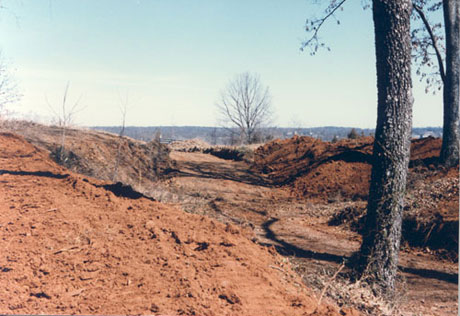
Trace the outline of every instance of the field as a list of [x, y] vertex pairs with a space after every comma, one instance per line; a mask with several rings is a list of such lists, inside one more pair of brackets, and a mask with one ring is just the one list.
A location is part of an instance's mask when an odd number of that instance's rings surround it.
[[[72, 160], [67, 160], [67, 169], [54, 163], [50, 157], [61, 139], [59, 129], [21, 122], [5, 122], [0, 137], [0, 190], [1, 194], [0, 247], [6, 250], [0, 260], [0, 281], [7, 290], [0, 295], [0, 313], [107, 314], [232, 315], [456, 315], [458, 307], [458, 168], [446, 170], [437, 166], [435, 158], [440, 150], [440, 139], [430, 138], [414, 141], [406, 198], [397, 300], [392, 306], [384, 304], [360, 283], [351, 283], [348, 278], [349, 268], [342, 264], [359, 248], [370, 173], [372, 137], [340, 141], [334, 144], [307, 137], [296, 137], [250, 148], [214, 148], [202, 142], [187, 141], [166, 146], [118, 137], [108, 133], [80, 130], [68, 130], [66, 147]], [[122, 157], [116, 179], [124, 184], [113, 185], [113, 170], [119, 143]]]

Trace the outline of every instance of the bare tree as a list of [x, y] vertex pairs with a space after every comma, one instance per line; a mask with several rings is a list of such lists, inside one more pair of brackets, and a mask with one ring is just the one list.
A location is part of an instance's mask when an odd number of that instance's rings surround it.
[[69, 109], [67, 106], [67, 100], [70, 83], [71, 82], [67, 82], [64, 92], [61, 108], [61, 111], [58, 111], [53, 108], [49, 102], [47, 96], [46, 99], [47, 105], [54, 115], [54, 120], [56, 125], [61, 128], [61, 145], [57, 149], [56, 157], [59, 162], [65, 162], [65, 147], [66, 133], [68, 128], [74, 121], [76, 113], [80, 112], [83, 108], [79, 106], [82, 96], [82, 94]]
[[443, 95], [444, 107], [443, 132], [443, 142], [440, 157], [441, 162], [448, 166], [458, 164], [459, 160], [459, 153], [460, 129], [459, 114], [460, 92], [460, 4], [458, 0], [444, 0], [443, 4], [446, 40], [446, 72]]
[[[354, 268], [360, 278], [366, 278], [374, 289], [382, 293], [385, 298], [391, 298], [394, 293], [401, 235], [403, 203], [409, 159], [412, 122], [412, 109], [411, 54], [410, 19], [412, 8], [411, 0], [373, 0], [372, 4], [375, 36], [378, 100], [377, 123], [373, 153], [373, 162], [367, 214], [362, 246], [357, 254]], [[327, 19], [333, 16], [339, 10], [346, 0], [331, 0], [322, 19], [311, 19], [309, 31], [313, 33], [311, 38], [303, 43], [303, 48], [310, 47], [313, 54], [322, 46], [318, 39], [318, 31]]]
[[128, 101], [128, 94], [127, 92], [125, 100], [122, 99], [120, 95], [119, 96], [121, 104], [120, 109], [122, 116], [122, 123], [118, 139], [117, 152], [116, 156], [115, 165], [112, 177], [112, 181], [115, 182], [121, 158], [121, 153], [123, 138], [125, 130], [126, 118], [127, 109]]
[[257, 131], [262, 127], [267, 125], [271, 122], [273, 114], [272, 110], [271, 99], [269, 88], [262, 85], [259, 75], [246, 72], [236, 76], [221, 93], [220, 101], [216, 104], [223, 121], [229, 123], [240, 131], [241, 136], [246, 143], [253, 143]]
[[21, 99], [22, 95], [19, 93], [17, 84], [12, 78], [9, 71], [6, 63], [2, 57], [0, 51], [0, 114], [7, 105], [17, 102]]
[[[426, 84], [426, 92], [433, 88], [443, 89], [443, 139], [439, 162], [447, 166], [458, 164], [459, 158], [460, 125], [459, 118], [459, 108], [460, 98], [459, 94], [460, 76], [460, 3], [455, 0], [415, 0], [413, 6], [415, 12], [414, 19], [422, 21], [422, 26], [412, 31], [413, 57], [418, 66], [417, 73]], [[442, 6], [444, 17], [444, 23], [431, 23], [426, 13], [438, 11]], [[436, 62], [432, 61], [434, 55]]]
[[[411, 34], [413, 47], [412, 56], [417, 67], [416, 73], [426, 85], [426, 92], [443, 90], [443, 139], [439, 162], [448, 167], [458, 164], [459, 160], [460, 144], [459, 92], [460, 72], [460, 8], [459, 0], [413, 0], [413, 7], [412, 18], [416, 21], [422, 21], [421, 26], [413, 29]], [[301, 50], [310, 49], [310, 54], [314, 55], [320, 48], [330, 48], [319, 39], [319, 31], [327, 20], [333, 19], [340, 25], [340, 20], [336, 17], [337, 13], [343, 10], [343, 5], [348, 0], [330, 0], [321, 18], [310, 18], [306, 20], [305, 29], [311, 35], [301, 44]], [[444, 23], [431, 23], [428, 14], [443, 8]], [[369, 7], [364, 0], [364, 8]]]

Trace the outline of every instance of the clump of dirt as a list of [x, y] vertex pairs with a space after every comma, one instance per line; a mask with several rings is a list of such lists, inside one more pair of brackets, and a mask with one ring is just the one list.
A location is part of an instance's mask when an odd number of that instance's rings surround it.
[[[248, 240], [239, 228], [230, 224], [225, 225], [209, 218], [184, 212], [141, 197], [129, 198], [116, 196], [106, 182], [77, 175], [51, 161], [46, 152], [28, 143], [21, 137], [5, 133], [0, 135], [0, 247], [0, 283], [4, 289], [0, 294], [0, 313], [27, 314], [31, 313], [62, 314], [149, 314], [206, 315], [357, 315], [356, 311], [340, 311], [324, 303], [316, 309], [317, 301], [282, 257], [271, 248], [262, 247]], [[131, 189], [115, 186], [125, 193]]]
[[[62, 149], [62, 128], [54, 126], [47, 126], [31, 122], [19, 121], [1, 121], [0, 130], [13, 132], [23, 136], [28, 141], [35, 145], [47, 149], [54, 160], [72, 171], [104, 180], [119, 181], [133, 186], [140, 187], [166, 175], [174, 168], [174, 163], [169, 157], [170, 150], [167, 146], [154, 141], [147, 143], [129, 138], [116, 135], [105, 132], [81, 129], [67, 128], [64, 145]], [[119, 162], [116, 168], [118, 156]]]

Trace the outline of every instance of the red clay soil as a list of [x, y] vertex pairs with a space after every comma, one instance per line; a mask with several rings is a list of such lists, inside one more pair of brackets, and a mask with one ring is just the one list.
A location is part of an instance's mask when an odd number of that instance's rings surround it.
[[[323, 201], [334, 202], [350, 200], [367, 200], [371, 170], [373, 137], [367, 137], [354, 140], [342, 140], [336, 143], [324, 142], [315, 138], [298, 136], [285, 140], [276, 140], [261, 147], [255, 151], [253, 169], [267, 174], [274, 184], [285, 186], [296, 198], [306, 198], [310, 201]], [[411, 146], [411, 157], [406, 196], [403, 229], [403, 238], [411, 247], [426, 247], [439, 251], [440, 255], [454, 261], [458, 260], [459, 183], [458, 174], [458, 166], [447, 170], [436, 165], [442, 142], [438, 139], [430, 137], [423, 139], [413, 140]], [[354, 221], [358, 221], [357, 214], [347, 214], [348, 210], [344, 210], [345, 214], [337, 214], [338, 218], [352, 216]], [[365, 207], [357, 213], [361, 216]]]
[[[287, 185], [294, 196], [322, 200], [335, 200], [340, 199], [365, 200], [368, 194], [371, 169], [373, 137], [364, 137], [352, 140], [344, 139], [335, 143], [325, 142], [314, 138], [296, 136], [290, 139], [282, 140], [276, 140], [258, 148], [254, 155], [253, 169], [268, 176], [275, 185]], [[436, 157], [439, 153], [442, 140], [433, 138], [413, 140], [411, 148], [411, 166], [417, 166], [432, 167]]]
[[279, 255], [269, 248], [262, 247], [252, 242], [235, 226], [223, 224], [203, 216], [189, 214], [143, 197], [135, 199], [116, 196], [104, 182], [75, 174], [52, 162], [46, 153], [13, 134], [0, 134], [0, 271], [0, 313], [19, 314], [127, 314], [212, 315], [337, 315], [357, 315], [355, 311], [341, 312], [330, 306], [323, 305], [315, 312], [317, 300]]
[[316, 138], [296, 136], [290, 139], [274, 141], [258, 148], [254, 155], [254, 170], [267, 174], [274, 184], [283, 185], [289, 184], [293, 195], [300, 197], [317, 198], [325, 200], [339, 194], [349, 198], [362, 198], [367, 192], [363, 188], [369, 183], [370, 166], [368, 162], [372, 151], [372, 138], [368, 137], [350, 141], [342, 140], [336, 143], [324, 142]]

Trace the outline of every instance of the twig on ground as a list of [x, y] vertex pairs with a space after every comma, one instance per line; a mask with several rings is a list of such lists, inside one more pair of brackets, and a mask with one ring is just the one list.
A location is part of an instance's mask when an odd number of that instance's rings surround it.
[[286, 271], [276, 266], [270, 265], [269, 267], [280, 271], [284, 273], [288, 273]]
[[54, 255], [58, 254], [72, 250], [78, 249], [80, 247], [75, 246], [68, 248], [64, 248], [59, 250], [53, 253], [56, 254]]
[[342, 263], [338, 270], [335, 273], [329, 280], [325, 285], [320, 295], [317, 305], [315, 309], [316, 312], [317, 310], [321, 304], [322, 299], [329, 286], [330, 286], [332, 282], [338, 275], [345, 266], [345, 263]]

